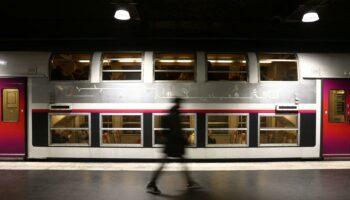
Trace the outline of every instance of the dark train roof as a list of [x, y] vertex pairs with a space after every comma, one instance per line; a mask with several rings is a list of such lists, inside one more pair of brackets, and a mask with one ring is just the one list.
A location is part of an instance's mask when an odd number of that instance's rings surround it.
[[[350, 51], [350, 1], [346, 0], [76, 0], [34, 1], [11, 1], [1, 2], [0, 9], [0, 50], [142, 50], [177, 50], [254, 51], [316, 51], [321, 52]], [[113, 16], [117, 6], [126, 6], [131, 11], [132, 21], [117, 21]], [[301, 23], [302, 14], [309, 10], [314, 10], [318, 12], [320, 20], [314, 23]]]

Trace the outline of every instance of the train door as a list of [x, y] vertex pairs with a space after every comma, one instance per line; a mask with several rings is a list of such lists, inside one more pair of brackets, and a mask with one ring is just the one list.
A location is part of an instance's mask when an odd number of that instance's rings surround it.
[[0, 160], [2, 156], [3, 157], [25, 157], [25, 97], [25, 92], [26, 78], [0, 78], [0, 101], [1, 103], [0, 110]]
[[323, 80], [323, 151], [323, 156], [350, 156], [350, 80], [336, 79]]

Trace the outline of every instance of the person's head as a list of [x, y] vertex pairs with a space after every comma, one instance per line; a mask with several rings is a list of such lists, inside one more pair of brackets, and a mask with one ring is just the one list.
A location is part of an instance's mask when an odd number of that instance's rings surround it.
[[184, 100], [178, 97], [177, 97], [173, 99], [173, 104], [174, 102], [177, 106], [181, 106], [180, 105], [182, 102]]

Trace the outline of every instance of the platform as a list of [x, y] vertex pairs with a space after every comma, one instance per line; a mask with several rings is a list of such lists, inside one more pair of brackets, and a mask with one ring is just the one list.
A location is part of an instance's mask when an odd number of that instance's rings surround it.
[[260, 162], [228, 163], [188, 163], [189, 169], [193, 177], [203, 188], [199, 190], [186, 190], [184, 180], [180, 173], [181, 165], [177, 163], [169, 163], [159, 181], [159, 186], [163, 194], [157, 196], [145, 192], [145, 186], [153, 170], [157, 167], [158, 163], [94, 163], [72, 162], [18, 162], [0, 162], [0, 199], [13, 200], [25, 199], [32, 200], [74, 200], [78, 199], [87, 200], [101, 200], [118, 199], [122, 200], [155, 199], [189, 199], [193, 200], [220, 199], [321, 199], [350, 199], [348, 192], [350, 181], [350, 161], [323, 161], [301, 162]]

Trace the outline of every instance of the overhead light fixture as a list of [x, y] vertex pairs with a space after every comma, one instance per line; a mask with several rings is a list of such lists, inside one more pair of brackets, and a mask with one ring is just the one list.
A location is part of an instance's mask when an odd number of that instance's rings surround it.
[[319, 20], [319, 16], [318, 16], [317, 12], [308, 12], [304, 14], [302, 20], [302, 22], [306, 22], [306, 23], [310, 22], [314, 22]]
[[7, 62], [5, 60], [1, 60], [0, 58], [0, 65], [3, 65], [1, 66], [7, 65]]
[[129, 20], [130, 18], [130, 16], [129, 11], [122, 9], [118, 9], [115, 13], [114, 18], [118, 19], [119, 20]]

